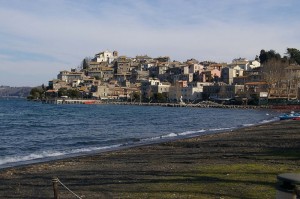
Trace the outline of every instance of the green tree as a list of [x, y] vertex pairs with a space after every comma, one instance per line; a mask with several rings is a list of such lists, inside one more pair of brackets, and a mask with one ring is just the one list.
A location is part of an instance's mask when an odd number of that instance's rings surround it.
[[68, 96], [68, 93], [66, 88], [59, 88], [58, 93], [58, 95], [59, 97], [64, 96]]
[[167, 96], [165, 94], [159, 93], [155, 93], [153, 96], [155, 102], [162, 103], [167, 102]]
[[274, 50], [272, 50], [266, 51], [262, 49], [260, 52], [259, 59], [261, 64], [263, 64], [267, 62], [272, 59], [279, 60], [281, 59], [281, 55]]
[[77, 89], [68, 89], [67, 92], [68, 97], [73, 98], [80, 98], [81, 96], [80, 90], [79, 92]]
[[81, 67], [82, 65], [82, 69], [84, 69], [84, 70], [89, 68], [89, 61], [90, 63], [91, 59], [87, 57], [85, 57], [82, 62]]
[[132, 100], [136, 101], [134, 102], [139, 102], [141, 99], [141, 93], [140, 92], [136, 92], [136, 91], [132, 93]]
[[291, 64], [298, 64], [299, 66], [300, 62], [300, 51], [298, 49], [294, 48], [287, 48], [287, 50], [286, 54], [288, 55], [290, 65]]
[[31, 89], [30, 94], [28, 97], [28, 99], [42, 99], [44, 95], [44, 89], [43, 91], [42, 87], [35, 87]]

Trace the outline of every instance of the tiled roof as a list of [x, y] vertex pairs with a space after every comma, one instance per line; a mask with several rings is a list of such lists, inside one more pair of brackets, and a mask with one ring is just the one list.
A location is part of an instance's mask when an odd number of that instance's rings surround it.
[[245, 85], [265, 85], [268, 83], [264, 82], [249, 82], [245, 83]]

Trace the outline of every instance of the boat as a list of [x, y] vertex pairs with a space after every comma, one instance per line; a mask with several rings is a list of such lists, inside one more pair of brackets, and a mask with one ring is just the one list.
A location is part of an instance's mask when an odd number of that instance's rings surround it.
[[296, 113], [292, 111], [291, 113], [287, 114], [286, 114], [279, 116], [280, 120], [294, 119], [297, 120], [299, 119], [300, 121], [300, 113]]
[[84, 101], [83, 104], [95, 104], [96, 102], [96, 100], [86, 100], [88, 101]]

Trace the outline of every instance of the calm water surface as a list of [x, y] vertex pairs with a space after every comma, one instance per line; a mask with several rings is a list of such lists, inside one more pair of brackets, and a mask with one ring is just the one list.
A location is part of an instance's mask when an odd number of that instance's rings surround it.
[[53, 105], [14, 99], [12, 100], [0, 99], [0, 135], [1, 139], [0, 152], [0, 168], [64, 157], [70, 155], [77, 155], [126, 146], [166, 140], [211, 133], [270, 121], [277, 120], [278, 114], [269, 110], [254, 110], [195, 108], [186, 108], [147, 106], [94, 105]]

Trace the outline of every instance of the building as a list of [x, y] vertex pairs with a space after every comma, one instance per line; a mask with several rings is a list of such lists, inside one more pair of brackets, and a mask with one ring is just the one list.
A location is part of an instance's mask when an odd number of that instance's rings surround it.
[[87, 71], [87, 75], [91, 77], [94, 77], [103, 81], [108, 81], [114, 78], [114, 69], [110, 67], [97, 67], [99, 68], [95, 68]]
[[48, 82], [49, 90], [52, 90], [57, 91], [61, 88], [70, 88], [70, 86], [68, 86], [66, 81], [58, 79], [53, 79], [55, 80], [51, 80]]
[[236, 85], [218, 84], [213, 84], [215, 85], [211, 85], [205, 86], [203, 88], [203, 95], [204, 99], [217, 100], [229, 100], [235, 98], [238, 93], [240, 92], [244, 92], [244, 85]]
[[249, 61], [245, 58], [236, 58], [238, 59], [234, 59], [233, 58], [232, 63], [228, 64], [227, 67], [232, 68], [236, 67], [237, 66], [241, 68], [243, 70], [247, 70], [251, 69], [250, 66], [250, 65]]
[[101, 52], [95, 55], [94, 61], [98, 62], [102, 62], [113, 63], [111, 62], [118, 57], [116, 57], [118, 54], [115, 50], [112, 54], [111, 52], [106, 50], [106, 51]]
[[82, 80], [85, 76], [84, 72], [80, 72], [72, 71], [73, 72], [67, 71], [62, 71], [57, 75], [57, 79], [67, 82], [67, 84], [73, 84], [71, 83], [75, 80]]
[[183, 87], [181, 92], [182, 94], [182, 100], [186, 102], [192, 102], [199, 101], [203, 100], [203, 90], [204, 86], [208, 86], [213, 84], [210, 82], [195, 82], [193, 83], [189, 83], [187, 87]]
[[188, 83], [187, 81], [179, 80], [180, 81], [176, 81], [171, 87], [170, 85], [168, 97], [170, 101], [175, 102], [180, 102], [180, 99], [183, 99], [183, 96], [184, 92], [188, 92], [185, 90], [184, 89], [188, 87]]
[[227, 67], [223, 68], [222, 69], [221, 74], [221, 78], [224, 83], [228, 84], [232, 84], [233, 82], [234, 77], [244, 76], [243, 75], [243, 70], [239, 70]]
[[249, 66], [250, 70], [255, 69], [253, 68], [257, 68], [261, 66], [260, 62], [256, 60], [251, 60], [253, 61], [249, 61]]

